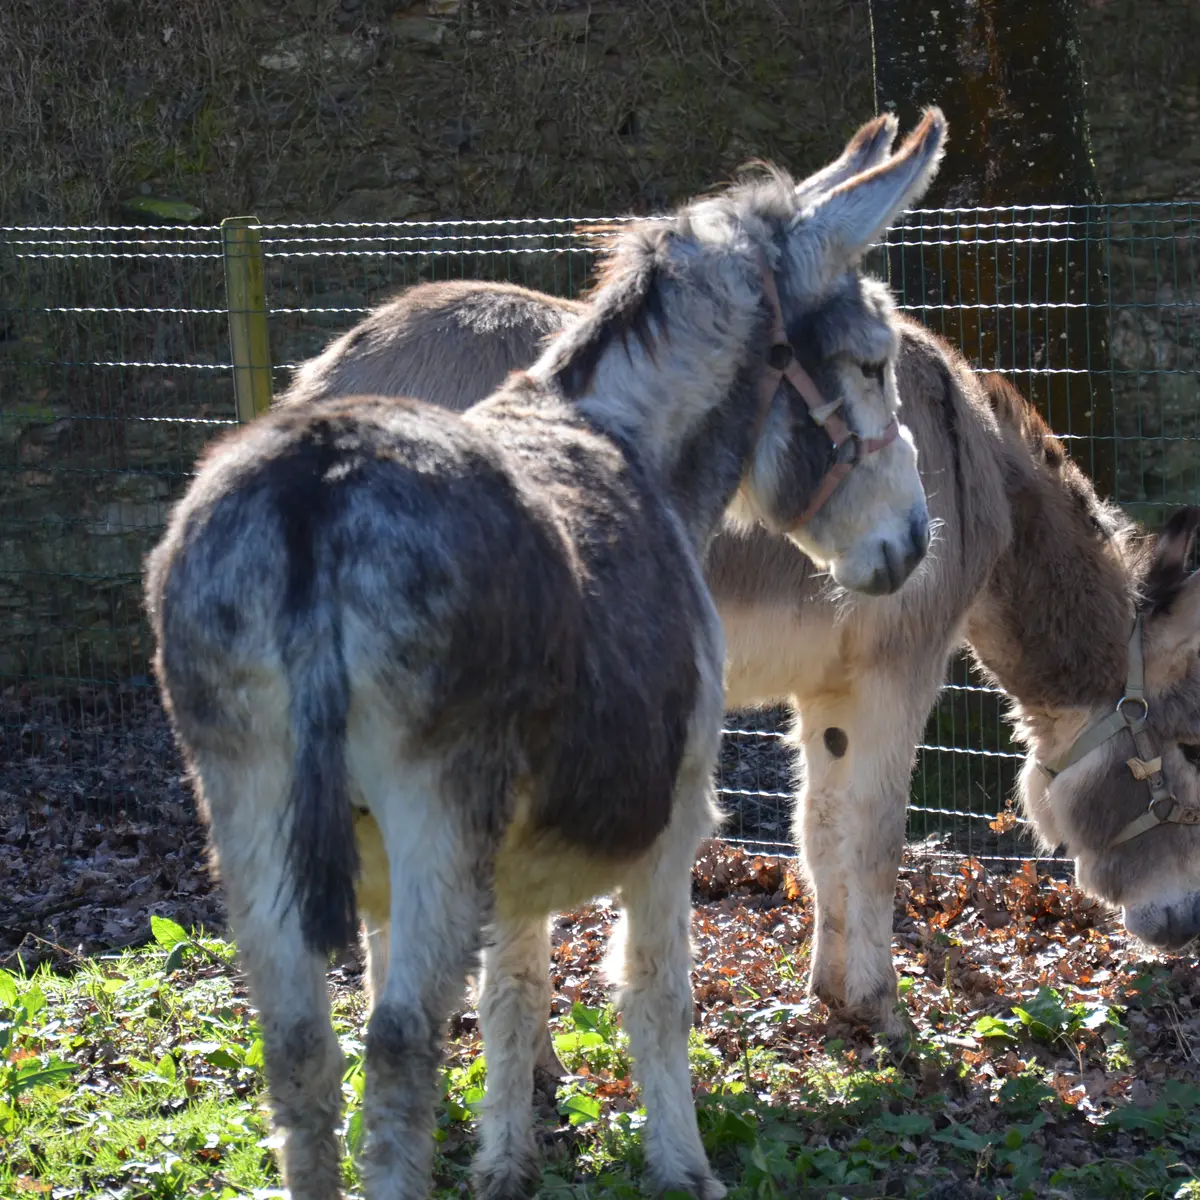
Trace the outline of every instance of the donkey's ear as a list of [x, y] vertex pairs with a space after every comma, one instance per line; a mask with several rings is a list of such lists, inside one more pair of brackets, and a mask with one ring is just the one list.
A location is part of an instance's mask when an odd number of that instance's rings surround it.
[[797, 203], [803, 206], [815, 202], [819, 197], [859, 174], [872, 169], [886, 160], [898, 130], [898, 119], [891, 113], [880, 116], [860, 127], [837, 160], [796, 185], [795, 192]]
[[1176, 511], [1157, 535], [1151, 564], [1145, 580], [1144, 591], [1149, 612], [1161, 612], [1171, 608], [1189, 578], [1188, 562], [1195, 536], [1200, 529], [1200, 506], [1187, 506]]
[[819, 199], [811, 213], [798, 224], [797, 235], [805, 243], [816, 242], [827, 272], [832, 276], [852, 265], [878, 240], [900, 212], [914, 203], [924, 194], [937, 171], [946, 141], [946, 122], [939, 108], [930, 108], [896, 154], [873, 168], [850, 178]]

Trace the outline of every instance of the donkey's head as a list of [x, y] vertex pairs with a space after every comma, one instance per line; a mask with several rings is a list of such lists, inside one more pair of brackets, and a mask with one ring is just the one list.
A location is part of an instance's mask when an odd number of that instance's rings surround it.
[[968, 617], [968, 639], [981, 663], [1013, 699], [1018, 735], [1031, 747], [1020, 780], [1022, 804], [1045, 848], [1063, 846], [1074, 859], [1081, 887], [1123, 910], [1128, 930], [1153, 945], [1176, 949], [1200, 932], [1200, 576], [1187, 574], [1186, 563], [1200, 519], [1200, 508], [1181, 509], [1154, 540], [1113, 505], [1103, 502], [1032, 405], [998, 375], [982, 379], [1002, 436], [1014, 540]]
[[889, 153], [897, 125], [893, 117], [882, 117], [861, 128], [838, 161], [780, 195], [778, 178], [731, 192], [731, 201], [760, 205], [768, 230], [766, 249], [777, 285], [782, 331], [794, 357], [765, 414], [761, 435], [733, 518], [753, 519], [788, 537], [844, 587], [879, 595], [897, 590], [923, 558], [929, 543], [929, 519], [911, 434], [896, 419], [900, 404], [894, 367], [899, 344], [891, 296], [882, 284], [859, 273], [860, 260], [901, 212], [921, 197], [935, 174], [945, 140], [945, 123], [939, 111], [932, 108], [896, 154]]
[[1022, 781], [1043, 839], [1065, 842], [1076, 861], [1079, 883], [1088, 891], [1121, 908], [1128, 931], [1161, 950], [1180, 950], [1200, 934], [1200, 573], [1187, 571], [1192, 542], [1200, 525], [1200, 508], [1188, 507], [1177, 512], [1159, 534], [1145, 562], [1136, 624], [1129, 640], [1124, 686], [1107, 702], [1077, 712], [1065, 749], [1053, 763], [1027, 766]]

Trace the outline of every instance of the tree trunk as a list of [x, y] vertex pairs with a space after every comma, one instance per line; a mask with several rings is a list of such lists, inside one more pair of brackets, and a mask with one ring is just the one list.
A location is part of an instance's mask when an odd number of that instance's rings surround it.
[[[1108, 337], [1108, 290], [1105, 269], [1104, 220], [1091, 159], [1073, 0], [940, 0], [936, 8], [908, 0], [871, 0], [877, 106], [897, 112], [903, 129], [911, 127], [922, 106], [938, 102], [950, 123], [946, 159], [924, 203], [947, 206], [941, 213], [909, 226], [889, 249], [889, 274], [905, 305], [960, 347], [978, 366], [1003, 370], [1036, 403], [1105, 495], [1118, 495]], [[987, 214], [952, 210], [998, 205]]]

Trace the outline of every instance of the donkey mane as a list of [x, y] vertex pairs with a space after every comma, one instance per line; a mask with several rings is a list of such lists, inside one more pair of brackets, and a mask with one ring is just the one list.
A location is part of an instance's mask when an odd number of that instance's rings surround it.
[[597, 366], [607, 349], [617, 340], [628, 349], [631, 337], [653, 358], [655, 338], [669, 338], [660, 290], [663, 249], [671, 238], [699, 241], [702, 235], [695, 214], [717, 215], [730, 223], [761, 222], [763, 231], [782, 226], [795, 215], [796, 184], [790, 173], [768, 162], [753, 162], [742, 169], [732, 185], [704, 195], [670, 217], [643, 219], [632, 225], [596, 222], [576, 231], [596, 246], [597, 259], [592, 281], [581, 297], [595, 306], [568, 334], [561, 336], [564, 356], [553, 376], [568, 398], [575, 399], [590, 387]]
[[981, 384], [1001, 427], [1017, 432], [1034, 463], [1043, 463], [1069, 499], [1104, 539], [1108, 550], [1126, 568], [1136, 596], [1149, 565], [1149, 557], [1146, 531], [1117, 505], [1099, 497], [1090, 478], [1071, 458], [1063, 443], [1053, 432], [1033, 403], [1027, 399], [1002, 375], [989, 372], [982, 377]]
[[648, 356], [654, 356], [654, 335], [667, 336], [666, 316], [659, 287], [659, 254], [669, 234], [668, 223], [646, 223], [623, 229], [618, 237], [602, 251], [594, 285], [586, 294], [593, 307], [569, 332], [558, 335], [562, 353], [552, 377], [568, 399], [577, 399], [591, 387], [598, 364], [614, 342], [621, 342], [628, 354], [630, 337], [634, 337]]
[[[979, 380], [1009, 448], [1003, 463], [1013, 517], [1015, 546], [1000, 560], [981, 606], [993, 612], [992, 630], [973, 625], [970, 637], [986, 669], [1010, 695], [1023, 697], [1013, 705], [1018, 720], [1029, 707], [1085, 705], [1108, 702], [1125, 677], [1127, 644], [1133, 615], [1142, 603], [1145, 577], [1150, 565], [1153, 539], [1114, 503], [1104, 501], [1035, 407], [1000, 375], [988, 373]], [[1034, 557], [1047, 565], [1040, 582], [1030, 582], [1012, 560], [1015, 553], [1024, 561]], [[1069, 611], [1044, 592], [1046, 578], [1057, 578], [1058, 587], [1079, 598]], [[1010, 627], [997, 639], [996, 628]]]

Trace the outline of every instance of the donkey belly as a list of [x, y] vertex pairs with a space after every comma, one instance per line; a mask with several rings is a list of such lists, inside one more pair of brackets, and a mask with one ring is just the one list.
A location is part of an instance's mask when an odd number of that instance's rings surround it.
[[825, 581], [796, 567], [801, 552], [763, 534], [750, 539], [721, 536], [714, 543], [708, 562], [708, 578], [725, 633], [727, 662], [725, 684], [727, 709], [793, 700], [801, 703], [870, 686], [871, 675], [881, 670], [900, 677], [928, 668], [941, 672], [946, 646], [961, 640], [966, 605], [961, 596], [961, 576], [951, 563], [932, 558], [895, 594], [879, 598], [842, 594], [835, 599], [824, 594]]
[[831, 661], [837, 657], [840, 639], [825, 612], [815, 612], [809, 620], [803, 619], [796, 608], [767, 603], [758, 606], [737, 603], [718, 607], [725, 632], [727, 659], [725, 682], [725, 707], [733, 709], [785, 701], [795, 696], [803, 681], [815, 681], [826, 674]]
[[570, 843], [559, 834], [539, 828], [518, 817], [509, 828], [495, 860], [495, 896], [497, 915], [506, 918], [541, 917], [553, 912], [572, 908], [617, 890], [627, 869], [643, 857], [598, 856]]

